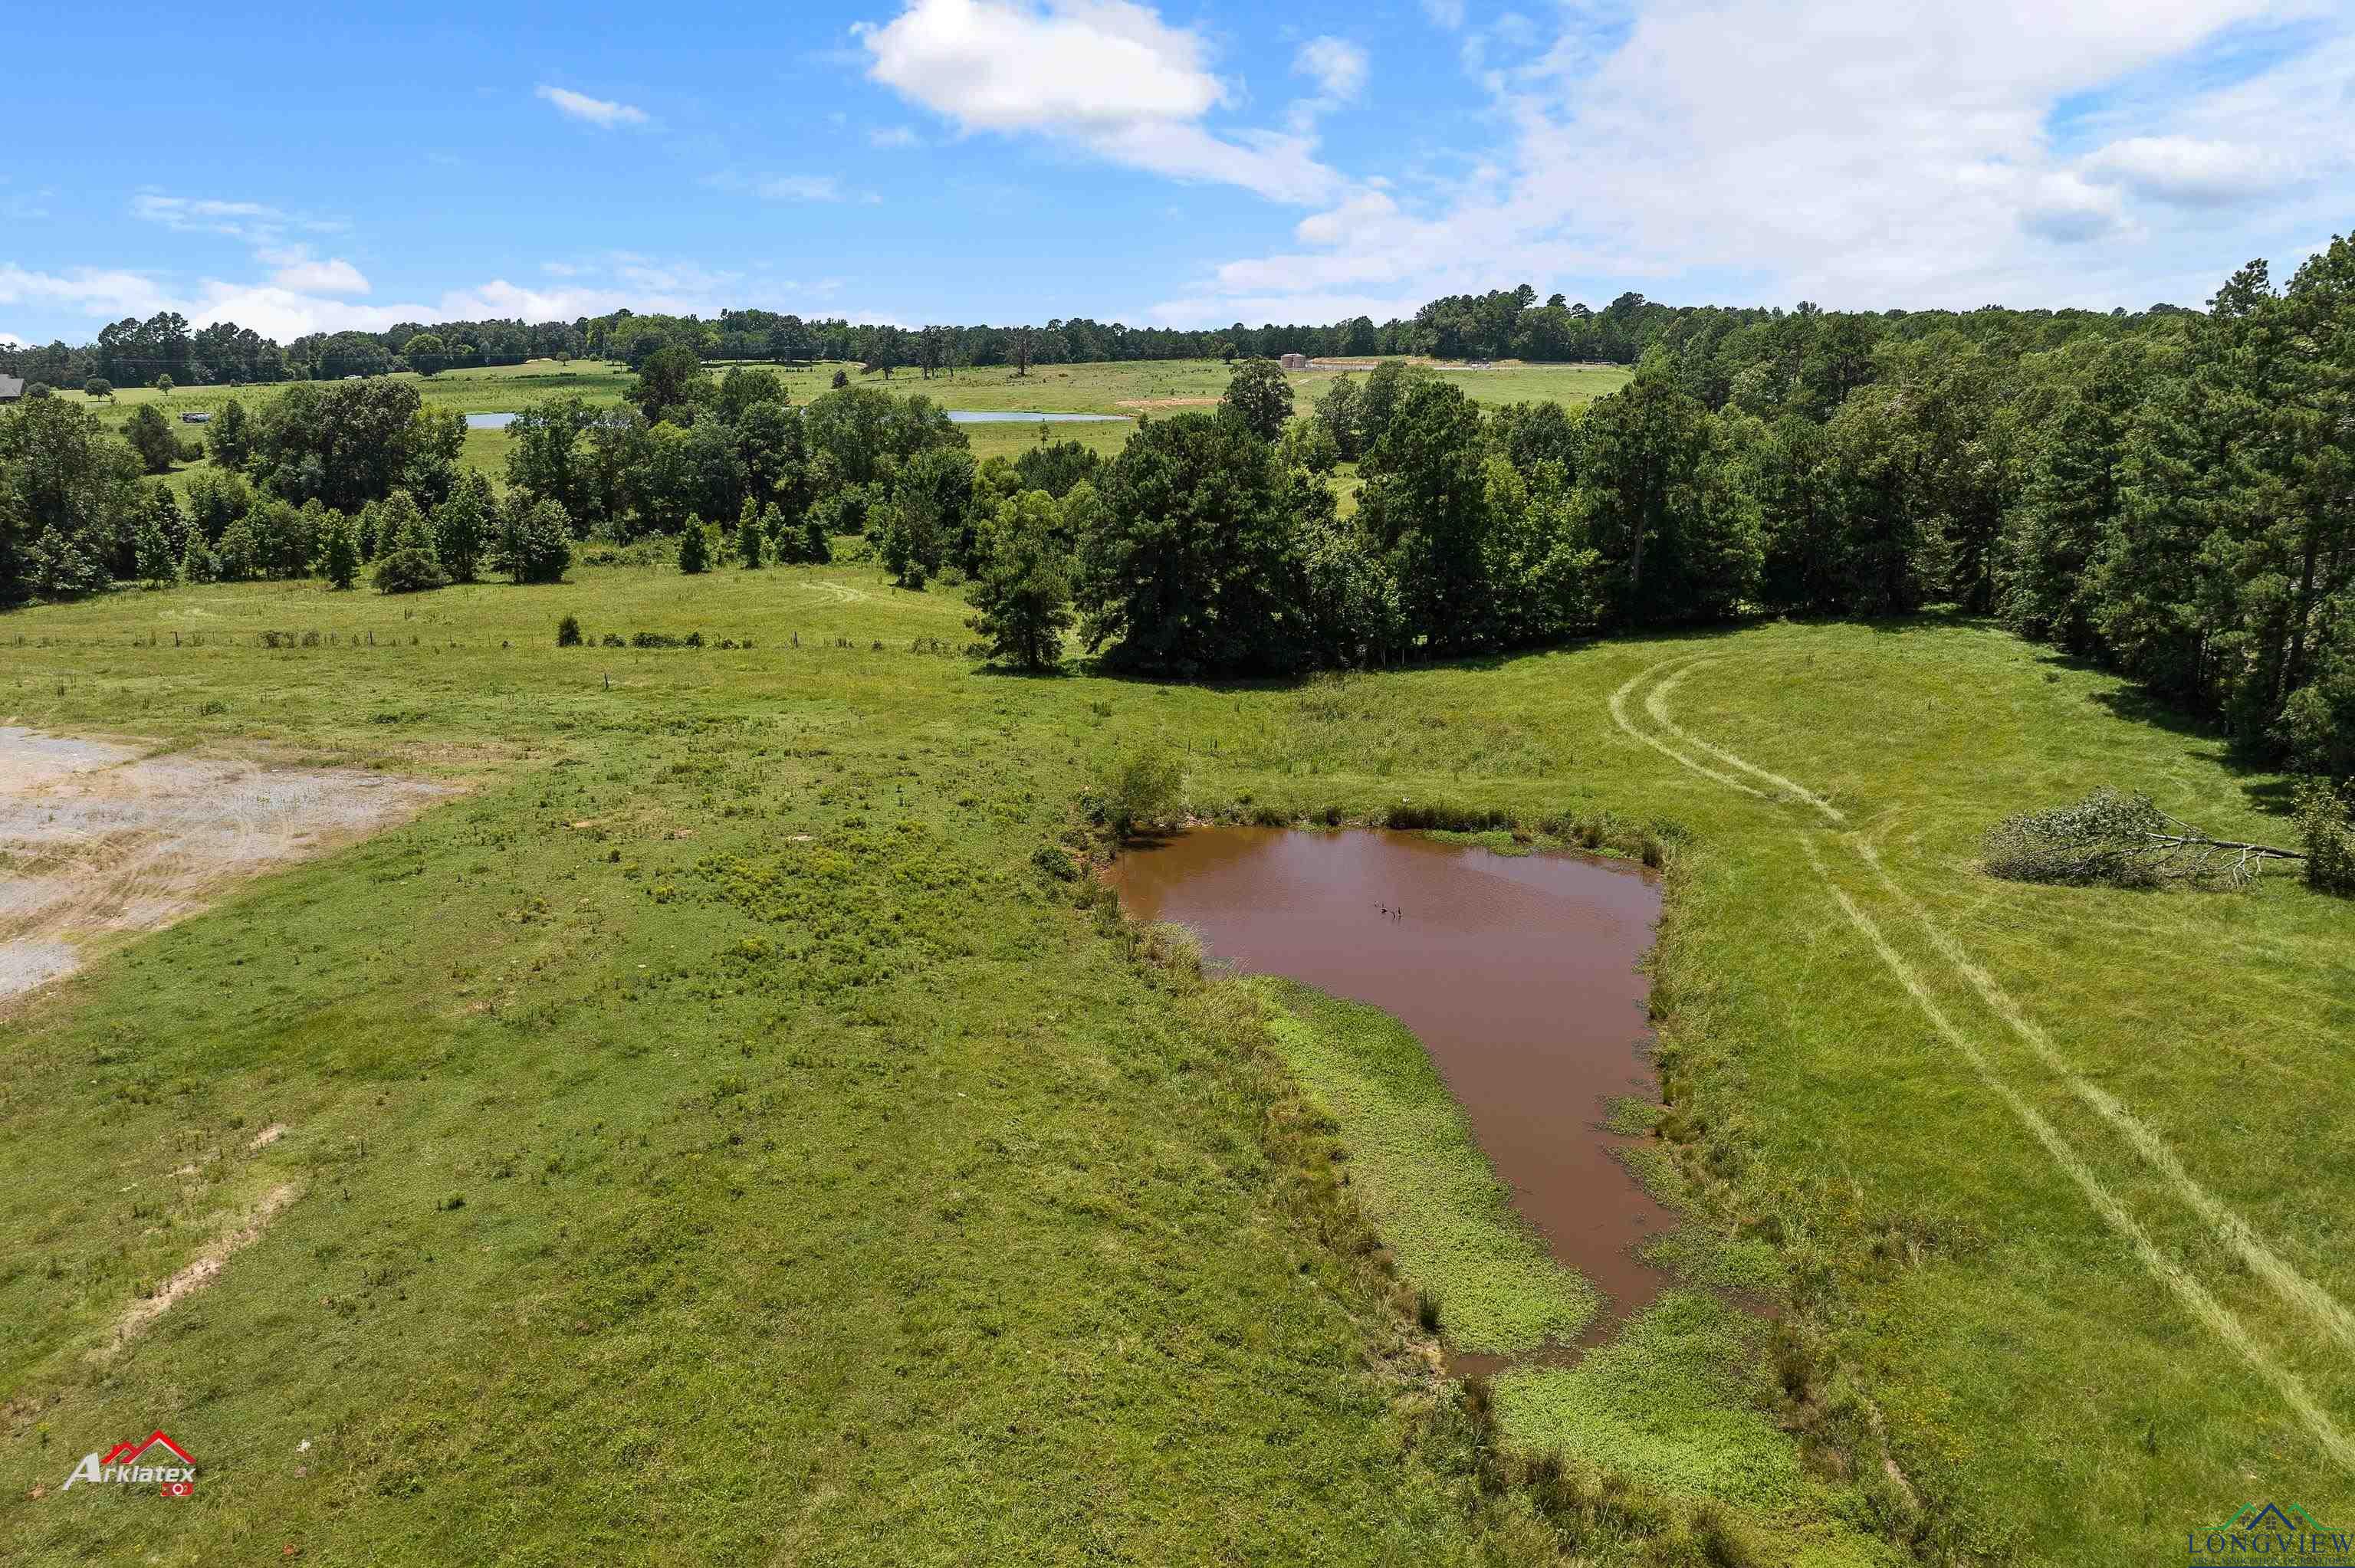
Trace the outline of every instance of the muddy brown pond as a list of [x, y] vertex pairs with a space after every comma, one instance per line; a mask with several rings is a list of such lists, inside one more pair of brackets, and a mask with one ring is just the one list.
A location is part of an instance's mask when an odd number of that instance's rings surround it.
[[1636, 1249], [1676, 1222], [1614, 1153], [1634, 1140], [1604, 1130], [1611, 1099], [1632, 1095], [1656, 1098], [1646, 1007], [1649, 982], [1638, 969], [1661, 909], [1656, 877], [1640, 868], [1565, 853], [1506, 855], [1396, 831], [1205, 828], [1123, 853], [1112, 874], [1124, 907], [1139, 920], [1179, 922], [1198, 933], [1209, 955], [1243, 971], [1280, 975], [1389, 1012], [1422, 1041], [1500, 1181], [1558, 1260], [1594, 1283], [1610, 1299], [1586, 1341], [1653, 1301], [1668, 1282]]

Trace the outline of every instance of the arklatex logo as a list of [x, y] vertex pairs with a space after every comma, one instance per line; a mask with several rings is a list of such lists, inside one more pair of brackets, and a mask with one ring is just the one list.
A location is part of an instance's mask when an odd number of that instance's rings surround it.
[[144, 1439], [122, 1442], [102, 1456], [95, 1452], [85, 1455], [59, 1489], [68, 1491], [78, 1482], [158, 1485], [164, 1497], [183, 1498], [192, 1496], [197, 1469], [192, 1457], [159, 1428]]

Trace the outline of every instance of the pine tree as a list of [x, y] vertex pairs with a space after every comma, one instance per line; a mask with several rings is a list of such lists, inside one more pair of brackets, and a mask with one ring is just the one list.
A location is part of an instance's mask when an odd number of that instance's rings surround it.
[[447, 586], [451, 579], [442, 564], [434, 525], [406, 492], [395, 491], [378, 510], [378, 554], [375, 564], [374, 583], [381, 593], [417, 591]]
[[207, 432], [206, 440], [215, 463], [220, 468], [234, 471], [244, 468], [251, 453], [252, 431], [247, 412], [237, 399], [230, 397], [217, 413]]
[[2019, 634], [2081, 654], [2095, 650], [2094, 561], [2113, 535], [2122, 512], [2127, 436], [2136, 408], [2145, 399], [2149, 350], [2145, 344], [2130, 341], [2103, 347], [2083, 384], [2065, 392], [2029, 468], [2024, 494], [2007, 526], [1996, 565], [1998, 609], [2005, 622]]
[[[1593, 404], [1586, 426], [1586, 444], [1572, 495], [1582, 540], [1599, 553], [1609, 619], [1630, 625], [1723, 619], [1755, 588], [1763, 558], [1757, 503], [1737, 482], [1718, 421], [1665, 372], [1647, 366], [1625, 388]], [[1887, 570], [1910, 582], [1911, 551], [1892, 544]], [[1407, 394], [1393, 422], [1404, 421], [1419, 391]]]
[[379, 514], [379, 549], [418, 552], [428, 556], [440, 565], [440, 549], [436, 531], [432, 522], [406, 492], [396, 491], [386, 500]]
[[559, 582], [571, 563], [572, 535], [570, 521], [563, 507], [553, 500], [532, 501], [525, 492], [511, 492], [499, 538], [499, 567], [517, 584]]
[[1483, 647], [1494, 640], [1497, 597], [1483, 545], [1492, 526], [1481, 464], [1485, 444], [1479, 410], [1459, 388], [1433, 379], [1412, 385], [1402, 394], [1369, 462], [1374, 472], [1360, 493], [1360, 517], [1385, 551], [1396, 555], [1402, 601], [1412, 630], [1426, 638], [1433, 649]]
[[763, 537], [762, 521], [752, 501], [748, 497], [741, 510], [737, 531], [737, 547], [738, 564], [745, 569], [760, 569], [763, 564]]
[[261, 556], [250, 521], [241, 518], [224, 530], [214, 554], [216, 580], [234, 582], [250, 580], [260, 575]]
[[432, 522], [438, 552], [443, 567], [457, 583], [476, 581], [483, 559], [492, 543], [495, 502], [486, 481], [479, 472], [466, 472], [450, 496], [433, 512]]
[[680, 572], [690, 575], [700, 574], [709, 569], [710, 553], [704, 523], [698, 515], [690, 514], [680, 537], [677, 560]]

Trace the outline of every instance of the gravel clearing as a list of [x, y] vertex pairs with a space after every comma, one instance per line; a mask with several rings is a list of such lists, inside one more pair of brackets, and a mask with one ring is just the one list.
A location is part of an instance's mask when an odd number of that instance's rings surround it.
[[0, 1008], [80, 967], [112, 937], [159, 928], [206, 906], [234, 883], [368, 837], [457, 792], [450, 787], [363, 769], [284, 769], [245, 758], [164, 754], [133, 742], [88, 740], [0, 726]]

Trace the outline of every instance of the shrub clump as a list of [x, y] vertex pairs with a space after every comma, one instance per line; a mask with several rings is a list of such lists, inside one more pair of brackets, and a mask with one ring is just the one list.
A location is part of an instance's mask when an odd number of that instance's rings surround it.
[[435, 589], [449, 586], [451, 579], [432, 555], [422, 549], [406, 548], [397, 550], [379, 558], [375, 568], [372, 583], [380, 593], [389, 594]]
[[557, 632], [557, 645], [560, 648], [578, 647], [583, 644], [583, 634], [577, 616], [568, 612], [559, 621]]
[[1152, 744], [1135, 748], [1114, 759], [1101, 778], [1097, 803], [1099, 820], [1109, 825], [1116, 835], [1127, 839], [1139, 830], [1157, 827], [1180, 813], [1185, 778], [1182, 763], [1176, 753], [1165, 745]]
[[1054, 881], [1068, 883], [1077, 881], [1081, 874], [1069, 855], [1055, 844], [1040, 844], [1033, 851], [1032, 864], [1039, 872]]
[[1391, 808], [1384, 816], [1384, 825], [1394, 830], [1479, 832], [1510, 828], [1514, 823], [1511, 815], [1499, 810], [1403, 802]]
[[2318, 890], [2343, 895], [2355, 894], [2355, 812], [2350, 812], [2347, 797], [2327, 781], [2315, 780], [2301, 786], [2296, 798], [2296, 818], [2306, 853], [2305, 874], [2307, 885]]

